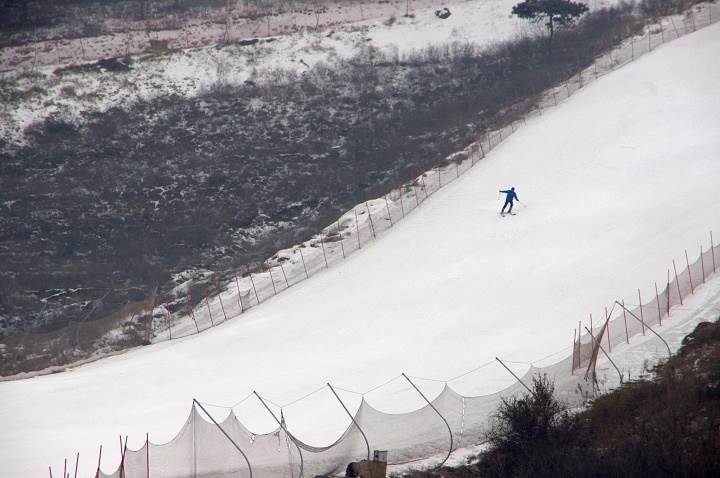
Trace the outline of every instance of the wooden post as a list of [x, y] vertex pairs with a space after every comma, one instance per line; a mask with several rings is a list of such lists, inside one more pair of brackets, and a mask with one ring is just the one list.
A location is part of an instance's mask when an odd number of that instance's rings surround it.
[[259, 298], [254, 281], [252, 272], [250, 275], [250, 278], [253, 289], [255, 297], [256, 295], [256, 300], [259, 305], [260, 303]]
[[661, 317], [660, 306], [659, 299], [659, 295], [658, 291], [657, 282], [655, 282], [656, 299], [656, 303], [658, 312], [658, 317], [659, 325], [662, 326]]
[[386, 209], [388, 213], [388, 217], [392, 228], [393, 224], [393, 223], [389, 207], [389, 204], [387, 199], [387, 195], [385, 195], [384, 198], [386, 205]]
[[643, 313], [642, 301], [640, 291], [640, 289], [638, 289], [638, 296], [640, 311], [641, 322], [642, 330], [642, 335], [645, 335], [644, 316]]
[[361, 249], [360, 233], [359, 228], [359, 223], [358, 216], [356, 208], [353, 208], [355, 214], [356, 224], [356, 230], [358, 242], [358, 249]]
[[239, 303], [241, 313], [245, 312], [244, 311], [244, 308], [242, 303], [240, 287], [239, 286], [239, 282], [236, 274], [234, 274], [236, 285], [238, 293], [238, 305]]
[[304, 256], [302, 251], [302, 247], [298, 247], [299, 253], [300, 251], [301, 258], [306, 276], [306, 280], [307, 278], [308, 280], [309, 276], [304, 259]]
[[626, 336], [626, 343], [629, 344], [629, 337], [627, 325], [626, 311], [624, 307], [624, 300], [622, 301], [623, 309], [623, 315], [625, 328]]
[[63, 473], [62, 478], [67, 478], [67, 458], [65, 458], [64, 461], [64, 469]]
[[209, 297], [208, 299], [209, 292], [207, 289], [205, 292], [205, 296], [206, 304], [209, 314], [210, 322], [211, 320], [211, 326], [214, 326], [214, 323], [212, 315], [211, 310], [209, 303]]
[[702, 245], [700, 245], [700, 258], [701, 264], [702, 280], [703, 285], [705, 282], [705, 272], [703, 256]]
[[277, 292], [276, 287], [274, 283], [274, 279], [272, 273], [272, 267], [269, 267], [268, 269], [271, 281], [272, 287], [273, 287], [274, 295], [277, 295]]
[[681, 292], [679, 285], [679, 280], [677, 272], [676, 265], [674, 259], [673, 260], [673, 269], [674, 269], [676, 285], [679, 297], [681, 307], [683, 303]]
[[694, 294], [694, 288], [691, 274], [691, 270], [688, 257], [687, 250], [685, 250], [686, 263], [688, 272], [688, 276], [690, 284], [691, 289], [691, 293]]
[[590, 333], [592, 334], [594, 331], [593, 324], [593, 320], [591, 312], [589, 316], [590, 320]]
[[[74, 478], [77, 478], [77, 475], [79, 463], [79, 452], [77, 452], [76, 459], [75, 469], [74, 474]], [[149, 478], [149, 475], [148, 476]]]
[[369, 209], [369, 207], [367, 201], [365, 202], [367, 213], [368, 211], [368, 216], [370, 223], [372, 234], [374, 238], [376, 238], [375, 229], [374, 231], [374, 226], [371, 213]]
[[48, 466], [49, 474], [50, 478], [53, 478], [52, 470], [51, 466]]

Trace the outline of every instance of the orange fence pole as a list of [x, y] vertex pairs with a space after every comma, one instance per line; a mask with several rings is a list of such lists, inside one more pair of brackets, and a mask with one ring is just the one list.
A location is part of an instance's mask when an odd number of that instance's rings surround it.
[[638, 289], [638, 297], [640, 310], [641, 322], [642, 330], [642, 334], [645, 335], [645, 331], [644, 320], [642, 303], [640, 289]]
[[622, 300], [623, 310], [623, 315], [625, 328], [626, 336], [626, 343], [629, 344], [629, 337], [627, 325], [626, 315], [626, 311], [624, 305], [624, 300]]
[[680, 303], [680, 305], [683, 305], [683, 302], [681, 292], [679, 285], [679, 280], [677, 272], [676, 265], [674, 259], [673, 260], [673, 269], [674, 269], [676, 285], [679, 297]]
[[661, 317], [660, 307], [658, 290], [657, 283], [656, 281], [655, 283], [656, 298], [656, 302], [658, 313], [658, 317], [659, 325], [662, 326]]

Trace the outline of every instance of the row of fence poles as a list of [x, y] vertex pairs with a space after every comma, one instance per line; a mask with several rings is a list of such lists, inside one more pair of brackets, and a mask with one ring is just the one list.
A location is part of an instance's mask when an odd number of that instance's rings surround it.
[[[630, 343], [628, 329], [628, 314], [640, 324], [640, 332], [644, 336], [646, 330], [650, 331], [662, 341], [671, 355], [670, 348], [668, 344], [651, 326], [646, 319], [644, 310], [648, 308], [655, 308], [657, 312], [657, 323], [661, 328], [663, 316], [669, 317], [672, 306], [672, 298], [673, 281], [677, 296], [679, 305], [683, 306], [683, 295], [680, 283], [682, 277], [687, 277], [691, 296], [695, 293], [696, 287], [706, 282], [707, 277], [717, 272], [713, 232], [709, 231], [710, 245], [706, 252], [701, 244], [699, 248], [699, 258], [692, 264], [699, 264], [699, 270], [700, 276], [693, 279], [692, 269], [687, 249], [683, 250], [686, 261], [686, 269], [678, 273], [676, 261], [672, 260], [674, 278], [671, 282], [671, 270], [667, 267], [667, 280], [665, 290], [661, 296], [657, 282], [654, 282], [655, 300], [655, 306], [644, 304], [640, 289], [637, 290], [638, 298], [638, 315], [627, 308], [624, 300], [614, 302], [613, 306], [618, 305], [622, 311], [626, 345]], [[584, 328], [590, 340], [590, 355], [586, 372], [587, 377], [597, 357], [598, 350], [602, 352], [610, 361], [614, 365], [609, 355], [612, 351], [612, 341], [610, 331], [612, 309], [609, 314], [606, 307], [605, 312], [605, 321], [598, 336], [594, 335], [594, 328], [592, 324], [592, 314], [590, 314], [589, 327]], [[581, 335], [583, 331], [582, 321], [578, 322], [578, 328], [573, 329], [573, 352], [571, 370], [571, 374], [583, 366], [582, 353], [582, 340]], [[601, 344], [605, 336], [608, 349], [607, 354]], [[706, 257], [709, 252], [710, 260], [706, 267]], [[666, 301], [665, 305], [661, 307], [661, 297]], [[621, 384], [623, 380], [621, 375]]]

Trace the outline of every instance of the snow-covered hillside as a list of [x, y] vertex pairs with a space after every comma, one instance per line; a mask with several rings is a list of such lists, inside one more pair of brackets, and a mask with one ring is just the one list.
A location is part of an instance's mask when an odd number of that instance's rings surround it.
[[[720, 25], [714, 25], [664, 46], [583, 89], [565, 103], [532, 120], [476, 166], [371, 245], [339, 265], [297, 285], [239, 319], [187, 339], [153, 345], [55, 375], [0, 383], [3, 463], [3, 475], [17, 477], [36, 476], [80, 450], [80, 477], [94, 473], [97, 445], [104, 443], [103, 469], [112, 470], [119, 462], [117, 434], [129, 435], [128, 447], [138, 448], [148, 432], [153, 443], [168, 441], [182, 425], [193, 397], [212, 403], [231, 404], [255, 389], [277, 403], [288, 403], [328, 382], [353, 390], [365, 390], [403, 371], [424, 377], [451, 377], [497, 356], [526, 363], [570, 348], [572, 328], [591, 311], [598, 315], [616, 299], [634, 296], [637, 286], [649, 294], [654, 280], [663, 280], [670, 259], [680, 259], [684, 248], [695, 249], [720, 218], [719, 161], [720, 98], [715, 82], [720, 75]], [[285, 410], [295, 434], [315, 444], [329, 443], [348, 422], [343, 416], [309, 401], [301, 410]], [[465, 394], [495, 391], [513, 380], [502, 370], [488, 367], [463, 385]], [[242, 422], [260, 433], [275, 428], [273, 420], [250, 399], [234, 410]], [[366, 398], [376, 407], [389, 411], [410, 410], [420, 403], [381, 389]], [[523, 203], [516, 216], [500, 218], [497, 190], [514, 185]], [[426, 390], [430, 395], [438, 391], [429, 383]]]
[[[95, 56], [101, 59], [110, 52], [124, 51], [127, 38], [123, 35], [75, 40], [78, 44], [71, 50], [72, 56], [58, 56], [55, 63], [36, 68], [31, 64], [11, 67], [15, 48], [0, 49], [0, 63], [9, 81], [0, 85], [0, 93], [10, 100], [0, 103], [0, 138], [12, 143], [23, 143], [23, 131], [30, 125], [51, 116], [75, 123], [82, 123], [82, 114], [94, 111], [104, 111], [114, 106], [127, 106], [135, 102], [169, 95], [194, 96], [216, 86], [241, 84], [246, 80], [261, 82], [270, 77], [272, 71], [285, 70], [300, 73], [321, 62], [333, 63], [336, 58], [348, 58], [370, 45], [403, 57], [427, 46], [453, 42], [491, 44], [526, 34], [537, 34], [538, 28], [509, 15], [515, 0], [472, 0], [467, 2], [447, 4], [453, 14], [444, 20], [434, 15], [435, 7], [428, 7], [423, 3], [412, 7], [413, 17], [398, 16], [348, 23], [355, 17], [339, 18], [340, 24], [333, 29], [309, 30], [294, 34], [260, 39], [259, 43], [250, 46], [237, 43], [220, 47], [212, 46], [185, 49], [166, 53], [134, 56], [131, 70], [123, 72], [90, 69], [52, 73], [61, 68], [91, 62], [79, 54], [96, 42], [99, 49]], [[620, 0], [598, 0], [589, 4], [592, 9], [618, 4]], [[49, 43], [40, 49], [51, 56], [60, 45]], [[133, 42], [141, 42], [147, 39], [134, 38]]]

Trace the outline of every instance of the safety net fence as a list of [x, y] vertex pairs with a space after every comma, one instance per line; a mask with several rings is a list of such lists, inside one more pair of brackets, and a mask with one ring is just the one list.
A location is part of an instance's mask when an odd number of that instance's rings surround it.
[[486, 132], [466, 148], [445, 158], [434, 168], [395, 188], [382, 197], [358, 204], [309, 240], [293, 247], [279, 251], [264, 263], [264, 271], [251, 273], [241, 277], [236, 275], [198, 298], [187, 297], [187, 308], [173, 313], [163, 306], [147, 308], [150, 325], [149, 341], [156, 342], [189, 336], [241, 316], [249, 308], [254, 307], [320, 271], [340, 262], [392, 227], [417, 208], [433, 194], [468, 171], [479, 162], [492, 150], [516, 131], [530, 118], [542, 115], [544, 110], [558, 105], [589, 83], [617, 69], [654, 50], [663, 44], [716, 22], [720, 17], [720, 6], [710, 3], [700, 5], [686, 14], [664, 18], [660, 22], [645, 29], [644, 34], [629, 38], [619, 47], [597, 58], [591, 66], [579, 71], [561, 84], [544, 92], [533, 110], [523, 119], [515, 121], [500, 129]]

